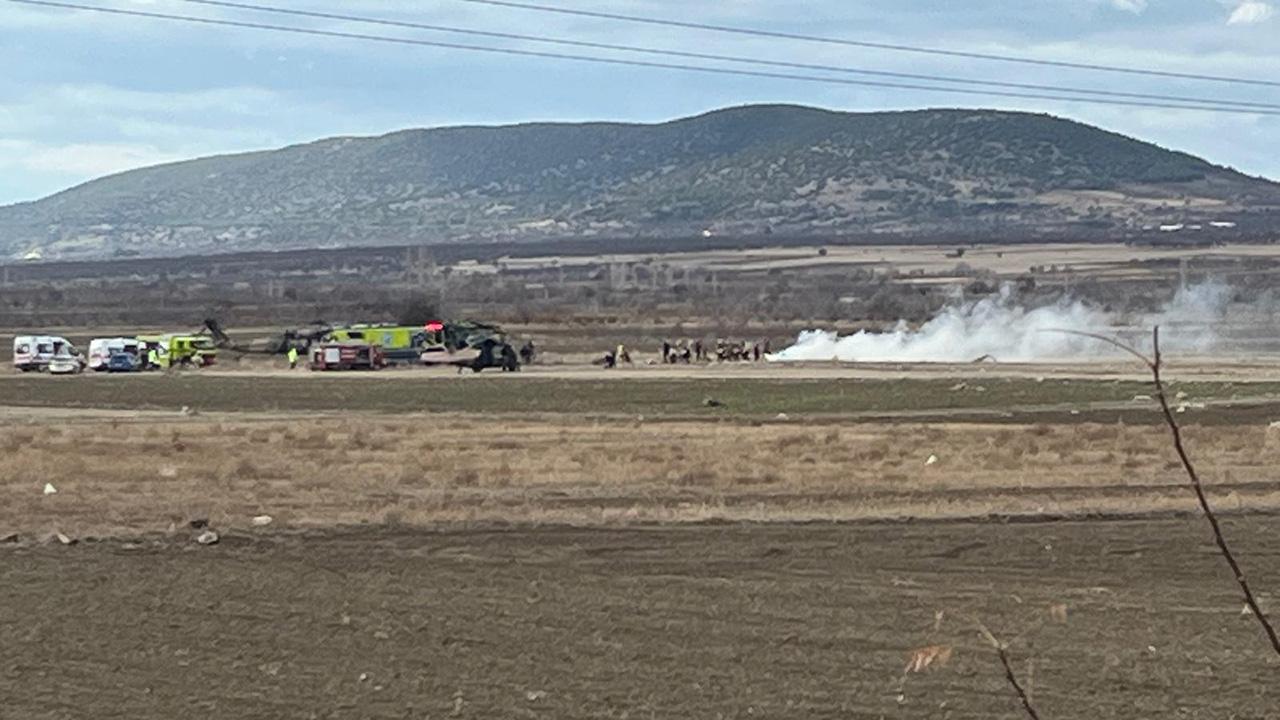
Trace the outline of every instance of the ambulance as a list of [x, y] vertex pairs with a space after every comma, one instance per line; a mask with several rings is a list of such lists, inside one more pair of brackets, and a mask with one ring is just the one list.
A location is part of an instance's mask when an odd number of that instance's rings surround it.
[[37, 335], [22, 335], [14, 338], [13, 349], [13, 363], [16, 369], [23, 372], [38, 371], [47, 371], [54, 358], [60, 356], [78, 356], [79, 352], [72, 343], [60, 336]]

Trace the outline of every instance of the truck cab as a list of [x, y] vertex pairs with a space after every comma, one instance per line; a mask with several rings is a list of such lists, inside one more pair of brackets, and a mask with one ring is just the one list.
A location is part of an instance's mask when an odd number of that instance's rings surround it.
[[[151, 351], [155, 350], [154, 366], [160, 368], [183, 367], [207, 367], [215, 363], [218, 350], [212, 339], [205, 335], [187, 335], [168, 334], [156, 336], [139, 336], [140, 352], [143, 357], [148, 357]], [[152, 364], [148, 359], [148, 367]]]

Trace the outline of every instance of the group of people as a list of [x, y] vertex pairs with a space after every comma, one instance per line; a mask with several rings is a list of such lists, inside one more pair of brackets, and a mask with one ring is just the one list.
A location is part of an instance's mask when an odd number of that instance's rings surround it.
[[[686, 364], [712, 362], [758, 362], [764, 360], [771, 352], [770, 341], [766, 339], [758, 342], [716, 340], [714, 345], [709, 345], [700, 339], [692, 340], [681, 339], [674, 342], [663, 340], [660, 350], [660, 364]], [[619, 344], [615, 349], [606, 352], [595, 364], [608, 368], [634, 364], [630, 352], [625, 345]]]
[[616, 367], [620, 364], [632, 365], [633, 362], [629, 351], [624, 344], [619, 344], [614, 351], [607, 351], [601, 359], [594, 363], [609, 369]]
[[714, 354], [701, 339], [691, 341], [679, 340], [674, 343], [663, 341], [660, 354], [662, 364], [672, 364], [715, 361], [720, 362], [762, 361], [770, 352], [770, 340], [765, 340], [750, 344], [746, 341], [727, 341], [719, 337], [714, 344]]

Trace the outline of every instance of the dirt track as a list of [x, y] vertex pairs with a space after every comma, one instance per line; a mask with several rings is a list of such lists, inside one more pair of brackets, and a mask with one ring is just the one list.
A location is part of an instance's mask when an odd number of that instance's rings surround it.
[[[798, 377], [785, 373], [767, 377], [710, 374], [694, 378], [642, 372], [618, 374], [606, 380], [592, 375], [491, 374], [461, 377], [414, 371], [374, 373], [299, 373], [292, 374], [224, 373], [154, 373], [126, 376], [91, 374], [73, 377], [37, 375], [0, 375], [0, 407], [21, 418], [20, 407], [98, 410], [179, 411], [185, 407], [204, 413], [322, 413], [439, 414], [462, 412], [525, 417], [552, 414], [601, 417], [711, 419], [733, 417], [763, 421], [780, 417], [856, 420], [1018, 422], [1157, 422], [1149, 382], [1102, 377], [1064, 378], [989, 375], [904, 377]], [[1280, 382], [1207, 380], [1193, 377], [1170, 386], [1194, 404], [1193, 422], [1219, 424], [1270, 423], [1280, 416]], [[44, 414], [33, 410], [33, 421]]]
[[[197, 547], [182, 537], [134, 546], [113, 542], [28, 547], [0, 546], [0, 690], [6, 718], [518, 718], [682, 717], [1016, 718], [1020, 712], [966, 614], [976, 616], [1012, 644], [1015, 660], [1045, 718], [1280, 718], [1276, 663], [1241, 606], [1199, 520], [1073, 524], [780, 525], [594, 530], [556, 529], [425, 532], [380, 528], [333, 535], [229, 537], [219, 546]], [[1227, 525], [1270, 608], [1280, 605], [1280, 527], [1272, 520], [1238, 520]], [[907, 651], [933, 642], [957, 646], [950, 665], [902, 679]], [[1055, 603], [1069, 607], [1066, 625], [1046, 621]]]

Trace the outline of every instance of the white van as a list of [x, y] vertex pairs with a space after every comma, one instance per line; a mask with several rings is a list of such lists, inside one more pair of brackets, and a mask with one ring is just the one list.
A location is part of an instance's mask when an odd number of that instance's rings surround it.
[[135, 338], [119, 338], [95, 338], [90, 341], [88, 353], [88, 368], [97, 371], [107, 370], [109, 360], [114, 353], [127, 353], [139, 358], [140, 354], [140, 342]]
[[24, 372], [45, 370], [54, 357], [60, 355], [77, 355], [78, 351], [69, 341], [62, 337], [56, 336], [18, 336], [14, 338], [13, 360], [15, 368]]

